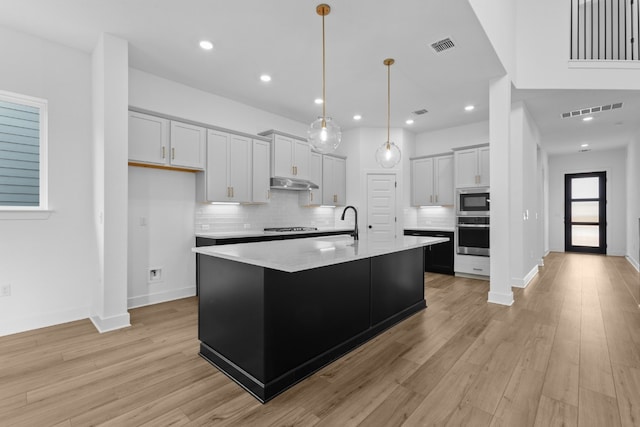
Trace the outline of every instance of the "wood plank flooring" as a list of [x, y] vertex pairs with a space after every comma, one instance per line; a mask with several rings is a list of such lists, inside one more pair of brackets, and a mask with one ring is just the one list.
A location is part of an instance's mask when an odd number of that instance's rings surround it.
[[197, 299], [187, 299], [131, 310], [132, 328], [99, 335], [89, 321], [80, 321], [0, 338], [0, 425], [14, 426], [382, 426], [556, 426], [640, 426], [640, 310], [630, 291], [640, 286], [640, 276], [625, 260], [615, 257], [552, 253], [545, 258], [545, 266], [526, 289], [515, 289], [515, 306], [505, 307], [487, 303], [488, 282], [426, 273], [425, 289], [428, 308], [353, 351], [263, 406], [197, 355]]

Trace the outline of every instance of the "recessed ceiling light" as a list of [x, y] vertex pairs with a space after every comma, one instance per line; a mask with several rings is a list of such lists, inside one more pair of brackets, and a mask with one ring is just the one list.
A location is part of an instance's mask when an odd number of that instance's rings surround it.
[[409, 125], [413, 124], [414, 122], [415, 121], [411, 119], [407, 119], [405, 123]]
[[207, 40], [201, 40], [199, 44], [201, 48], [205, 50], [210, 50], [214, 48], [213, 43]]
[[593, 120], [593, 116], [587, 116], [589, 117], [585, 117], [584, 116], [583, 121], [587, 122], [585, 121], [589, 121]]
[[584, 143], [580, 145], [582, 146], [581, 147], [585, 148], [589, 146], [589, 145], [588, 143]]
[[260, 76], [260, 80], [263, 82], [270, 82], [271, 80], [271, 76], [266, 74], [264, 74]]
[[464, 107], [465, 111], [471, 111], [475, 109], [475, 106], [473, 105], [468, 105]]
[[356, 120], [361, 120], [362, 116], [358, 114], [357, 114], [353, 116], [353, 119]]
[[319, 98], [317, 98], [314, 100], [315, 104], [321, 104], [323, 103], [323, 99]]

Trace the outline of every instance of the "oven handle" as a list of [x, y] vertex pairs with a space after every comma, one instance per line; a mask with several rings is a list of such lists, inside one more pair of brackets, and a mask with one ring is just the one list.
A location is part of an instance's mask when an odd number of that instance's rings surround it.
[[456, 226], [459, 228], [490, 228], [490, 225], [488, 224], [466, 224], [460, 225], [460, 224]]

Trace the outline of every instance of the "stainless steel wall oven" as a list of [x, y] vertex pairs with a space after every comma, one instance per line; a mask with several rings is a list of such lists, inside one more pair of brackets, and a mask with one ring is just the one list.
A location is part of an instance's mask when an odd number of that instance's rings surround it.
[[457, 218], [457, 253], [466, 255], [489, 256], [490, 219], [489, 216], [461, 216]]

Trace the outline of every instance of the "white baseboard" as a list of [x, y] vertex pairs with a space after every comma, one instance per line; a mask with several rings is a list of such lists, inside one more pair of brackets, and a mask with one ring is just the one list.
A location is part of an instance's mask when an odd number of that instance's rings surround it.
[[90, 317], [90, 319], [93, 323], [99, 333], [103, 333], [112, 331], [128, 327], [130, 327], [130, 317], [128, 312], [114, 316], [106, 317], [105, 318], [95, 315]]
[[81, 307], [79, 308], [59, 312], [47, 313], [20, 319], [7, 319], [0, 324], [0, 336], [8, 335], [32, 330], [52, 326], [85, 319], [89, 318], [89, 307]]
[[506, 293], [502, 293], [494, 292], [490, 291], [488, 295], [488, 302], [502, 305], [506, 306], [510, 306], [514, 303], [513, 294], [512, 292]]
[[152, 294], [137, 296], [128, 298], [128, 309], [139, 307], [185, 298], [195, 296], [196, 294], [196, 286], [181, 288]]
[[489, 281], [490, 277], [488, 276], [471, 274], [459, 272], [455, 272], [455, 277], [460, 277], [474, 279]]
[[537, 275], [538, 271], [538, 265], [535, 265], [527, 275], [523, 278], [512, 278], [512, 285], [513, 287], [522, 288], [526, 288], [533, 278]]
[[632, 257], [630, 255], [626, 255], [625, 257], [630, 264], [636, 269], [636, 271], [640, 272], [640, 263]]
[[540, 267], [544, 267], [544, 258], [541, 258], [538, 262], [538, 266]]

